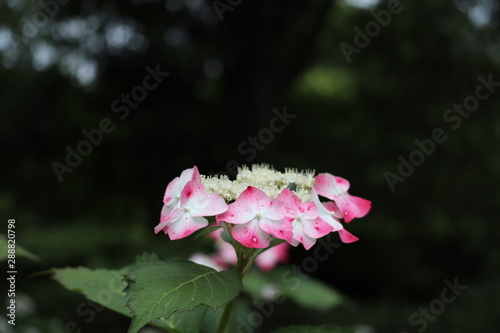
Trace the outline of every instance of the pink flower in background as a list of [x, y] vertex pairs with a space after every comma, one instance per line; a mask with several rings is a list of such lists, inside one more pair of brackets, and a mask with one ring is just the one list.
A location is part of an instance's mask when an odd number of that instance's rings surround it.
[[265, 251], [257, 256], [255, 263], [261, 270], [265, 271], [269, 271], [273, 269], [278, 263], [286, 263], [289, 259], [289, 255], [290, 245], [287, 243], [281, 243]]
[[[231, 244], [226, 242], [222, 238], [220, 234], [226, 230], [221, 228], [209, 233], [207, 236], [215, 241], [216, 253], [209, 255], [197, 252], [193, 254], [188, 258], [193, 262], [213, 268], [218, 271], [224, 270], [236, 265], [237, 263], [237, 256], [234, 248]], [[289, 261], [289, 253], [290, 245], [287, 243], [281, 243], [265, 251], [257, 256], [255, 262], [256, 266], [265, 271], [271, 270], [279, 263], [283, 263]]]
[[215, 262], [220, 265], [226, 267], [232, 266], [237, 264], [237, 255], [233, 245], [222, 240], [221, 240], [216, 243], [216, 246], [217, 252], [213, 257]]
[[363, 217], [371, 210], [371, 201], [351, 195], [347, 192], [350, 186], [349, 182], [346, 179], [326, 173], [316, 175], [315, 180], [315, 187], [318, 194], [334, 201], [342, 213], [343, 218], [345, 222], [349, 222], [353, 219]]
[[224, 270], [236, 265], [237, 263], [237, 256], [234, 248], [231, 244], [224, 241], [221, 235], [225, 230], [225, 228], [220, 228], [207, 234], [206, 236], [211, 239], [215, 241], [215, 247], [217, 252], [210, 255], [203, 254], [198, 252], [194, 254], [188, 259], [196, 263], [210, 267], [211, 267], [218, 271]]
[[286, 213], [284, 205], [281, 201], [269, 197], [261, 190], [252, 186], [248, 186], [233, 203], [229, 204], [227, 212], [217, 216], [217, 221], [224, 221], [229, 223], [236, 224], [232, 229], [232, 237], [245, 246], [253, 248], [264, 248], [270, 245], [270, 234], [277, 238], [284, 239], [291, 243], [293, 240], [292, 228], [290, 223], [284, 218]]
[[220, 195], [212, 193], [208, 193], [200, 181], [192, 180], [185, 185], [180, 194], [179, 203], [178, 207], [173, 209], [170, 213], [162, 218], [160, 222], [155, 228], [155, 234], [163, 230], [173, 240], [183, 238], [188, 236], [197, 230], [202, 228], [208, 225], [208, 220], [203, 216], [213, 216], [227, 211], [228, 206]]
[[219, 263], [213, 258], [215, 257], [199, 252], [195, 252], [187, 259], [195, 263], [215, 269], [217, 271], [222, 271], [226, 269], [227, 269], [227, 265], [219, 265]]
[[317, 238], [320, 238], [331, 232], [334, 228], [318, 216], [318, 211], [314, 203], [312, 202], [303, 203], [289, 188], [285, 188], [276, 198], [285, 204], [286, 212], [286, 219], [292, 224], [293, 240], [292, 245], [296, 246], [301, 242], [306, 250], [310, 249], [315, 243]]

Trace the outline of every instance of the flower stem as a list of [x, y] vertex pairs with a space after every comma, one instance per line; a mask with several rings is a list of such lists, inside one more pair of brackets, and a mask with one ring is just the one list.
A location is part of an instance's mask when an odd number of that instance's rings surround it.
[[234, 302], [234, 300], [233, 300], [225, 306], [225, 308], [221, 318], [216, 332], [219, 333], [224, 333], [229, 319]]

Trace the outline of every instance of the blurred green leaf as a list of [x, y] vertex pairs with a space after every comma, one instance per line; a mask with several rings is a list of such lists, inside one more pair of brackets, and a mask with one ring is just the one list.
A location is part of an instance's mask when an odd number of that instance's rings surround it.
[[[40, 261], [40, 258], [36, 255], [27, 250], [22, 247], [20, 247], [16, 242], [15, 252], [16, 250], [16, 257], [21, 256], [19, 257], [24, 257], [30, 259], [34, 261]], [[0, 238], [0, 247], [1, 251], [0, 256], [0, 261], [5, 261], [8, 257], [8, 243], [6, 235], [1, 235]]]
[[265, 273], [255, 270], [248, 273], [244, 278], [244, 290], [248, 293], [255, 299], [262, 299], [267, 291], [277, 294], [282, 295], [292, 300], [303, 307], [320, 310], [327, 310], [343, 303], [343, 297], [338, 291], [324, 283], [310, 276], [299, 274], [290, 268], [289, 269], [277, 268], [271, 272]]
[[343, 329], [336, 327], [324, 327], [302, 326], [289, 326], [287, 327], [283, 327], [276, 330], [274, 330], [270, 333], [351, 333], [355, 332], [353, 330], [349, 330]]
[[151, 321], [161, 318], [167, 318], [177, 312], [191, 310], [201, 305], [207, 305], [215, 309], [225, 305], [236, 297], [241, 289], [241, 280], [234, 272], [230, 271], [217, 272], [211, 268], [193, 263], [188, 261], [170, 262], [157, 261], [145, 265], [131, 271], [127, 275], [128, 286], [125, 290], [129, 299], [127, 306], [133, 310], [133, 317], [129, 332], [136, 332]]

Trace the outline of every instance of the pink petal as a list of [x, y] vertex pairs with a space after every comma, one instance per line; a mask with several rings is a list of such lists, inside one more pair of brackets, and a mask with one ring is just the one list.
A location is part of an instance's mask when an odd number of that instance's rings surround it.
[[315, 186], [314, 186], [317, 190], [318, 194], [330, 199], [334, 200], [336, 195], [337, 196], [347, 192], [350, 186], [349, 182], [345, 179], [341, 177], [335, 176], [328, 173], [318, 174], [315, 178]]
[[180, 177], [181, 183], [185, 184], [188, 182], [193, 180], [198, 182], [201, 181], [201, 176], [198, 170], [197, 166], [192, 167], [194, 168], [184, 170], [181, 174]]
[[310, 237], [307, 234], [303, 234], [303, 235], [300, 240], [300, 241], [306, 250], [309, 250], [316, 242], [316, 238]]
[[358, 211], [358, 213], [356, 217], [360, 218], [363, 217], [368, 214], [368, 213], [371, 209], [371, 201], [366, 199], [361, 198], [356, 196], [351, 196], [349, 195], [351, 202], [357, 207]]
[[160, 222], [164, 220], [168, 214], [169, 215], [172, 211], [172, 210], [169, 206], [165, 205], [163, 205], [160, 216]]
[[352, 219], [365, 216], [371, 208], [371, 201], [359, 197], [351, 196], [347, 191], [349, 188], [349, 182], [343, 178], [331, 175], [332, 174], [320, 174], [315, 177], [315, 186], [317, 193], [329, 199], [334, 200], [342, 214], [342, 216], [346, 222], [350, 222]]
[[[165, 205], [170, 206], [175, 205], [176, 201], [177, 202], [182, 190], [187, 183], [192, 180], [201, 181], [201, 177], [197, 167], [195, 166], [191, 169], [187, 169], [182, 172], [180, 177], [174, 178], [167, 186], [164, 196], [163, 201]], [[176, 206], [171, 208], [177, 208]]]
[[163, 230], [165, 234], [166, 234], [168, 230], [168, 226], [175, 220], [179, 218], [182, 214], [183, 213], [182, 209], [175, 209], [167, 215], [161, 218], [160, 223], [156, 226], [154, 230], [156, 234]]
[[341, 229], [343, 230], [339, 230], [339, 234], [340, 238], [343, 243], [351, 243], [359, 240], [360, 239], [349, 232], [345, 229]]
[[256, 216], [250, 209], [246, 203], [237, 200], [229, 205], [227, 211], [223, 213], [216, 216], [216, 219], [219, 224], [222, 221], [235, 224], [241, 224], [246, 223], [252, 220]]
[[285, 188], [277, 197], [277, 199], [281, 201], [285, 206], [286, 209], [295, 212], [297, 208], [297, 201], [295, 200], [296, 196], [293, 193], [289, 188]]
[[302, 215], [303, 218], [307, 220], [310, 219], [314, 219], [318, 217], [318, 212], [316, 207], [314, 203], [312, 202], [309, 202], [305, 203], [301, 203], [299, 206], [299, 211]]
[[193, 181], [189, 181], [182, 191], [180, 201], [180, 207], [189, 207], [189, 211], [192, 216], [213, 216], [227, 211], [228, 206], [220, 195], [212, 193], [208, 193], [201, 182]]
[[267, 196], [263, 191], [257, 188], [252, 186], [248, 186], [239, 196], [235, 202], [239, 202], [243, 204], [246, 204], [251, 211], [255, 213], [259, 211], [260, 209], [259, 201], [262, 199], [266, 198]]
[[293, 236], [292, 225], [288, 220], [284, 218], [278, 221], [273, 220], [265, 218], [261, 218], [259, 221], [261, 229], [266, 232], [277, 238], [286, 240], [287, 242], [292, 243], [293, 241]]
[[368, 213], [371, 208], [371, 201], [358, 197], [352, 196], [348, 194], [336, 198], [336, 203], [341, 211], [345, 222], [349, 223], [351, 221], [355, 218], [362, 217]]
[[262, 230], [259, 225], [255, 220], [245, 224], [235, 225], [232, 229], [232, 234], [234, 238], [243, 245], [247, 247], [256, 248], [265, 248], [269, 246], [270, 242], [270, 235]]
[[286, 188], [276, 197], [285, 205], [286, 212], [286, 216], [290, 218], [295, 219], [299, 215], [306, 219], [313, 219], [317, 217], [317, 210], [313, 202], [303, 203], [290, 189]]
[[315, 205], [318, 211], [318, 215], [321, 219], [334, 228], [333, 231], [336, 231], [342, 229], [343, 227], [341, 223], [331, 215], [330, 211], [326, 209], [322, 203], [320, 201], [317, 193], [315, 188], [313, 187], [311, 190], [310, 194], [311, 198]]
[[279, 220], [283, 218], [286, 212], [284, 206], [282, 202], [276, 199], [268, 197], [263, 191], [257, 188], [252, 186], [248, 186], [246, 190], [242, 193], [240, 195], [236, 201], [240, 201], [246, 204], [250, 210], [255, 214], [259, 214], [273, 220]]
[[184, 212], [180, 217], [172, 222], [168, 227], [168, 234], [171, 240], [174, 240], [184, 238], [190, 235], [196, 231], [208, 225], [208, 220], [203, 217], [192, 217], [188, 212]]
[[206, 192], [201, 182], [192, 181], [188, 181], [181, 192], [180, 199], [180, 205], [181, 207], [187, 204], [188, 201], [193, 201], [193, 198], [199, 197], [206, 193]]
[[303, 229], [305, 234], [310, 237], [315, 238], [320, 238], [326, 235], [332, 231], [333, 231], [333, 227], [318, 217], [316, 220], [311, 220], [307, 221], [307, 220], [303, 222]]
[[333, 201], [327, 201], [329, 202], [324, 202], [322, 203], [323, 205], [328, 211], [333, 212], [333, 216], [337, 218], [342, 218], [342, 213], [335, 202]]
[[163, 201], [165, 205], [171, 205], [176, 201], [178, 200], [177, 195], [179, 195], [182, 190], [184, 184], [181, 184], [180, 178], [176, 177], [168, 184], [164, 195]]
[[297, 221], [293, 221], [292, 224], [293, 238], [293, 242], [291, 242], [291, 245], [296, 246], [300, 243], [303, 243], [305, 239], [304, 240], [305, 233], [304, 235], [303, 225], [301, 222]]
[[274, 198], [267, 197], [260, 200], [260, 214], [265, 217], [272, 220], [280, 220], [284, 218], [286, 214], [285, 206], [282, 202]]
[[239, 224], [246, 223], [258, 216], [274, 220], [282, 220], [286, 213], [284, 205], [282, 202], [276, 199], [268, 197], [263, 191], [255, 187], [248, 186], [233, 203], [229, 204], [227, 212], [217, 216], [217, 222], [224, 221], [235, 224]]

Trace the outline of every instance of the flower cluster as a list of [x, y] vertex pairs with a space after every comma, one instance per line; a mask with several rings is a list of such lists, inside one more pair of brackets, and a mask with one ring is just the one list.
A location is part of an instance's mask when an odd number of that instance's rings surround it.
[[[341, 240], [346, 243], [354, 242], [359, 239], [347, 231], [340, 221], [348, 222], [366, 215], [371, 207], [371, 201], [348, 194], [350, 184], [346, 179], [326, 173], [322, 173], [315, 176], [313, 171], [302, 171], [287, 169], [283, 173], [275, 170], [266, 165], [253, 165], [251, 169], [245, 167], [240, 168], [235, 181], [225, 177], [209, 177], [201, 175], [196, 166], [183, 171], [181, 175], [169, 183], [164, 196], [160, 222], [155, 228], [155, 233], [162, 231], [173, 240], [183, 238], [202, 228], [206, 227], [209, 223], [206, 217], [215, 216], [216, 223], [225, 225], [234, 240], [249, 248], [268, 248], [272, 237], [284, 240], [294, 246], [302, 244], [305, 249], [310, 249], [318, 239], [332, 232], [338, 232]], [[319, 196], [332, 200], [324, 202], [320, 201]]]

